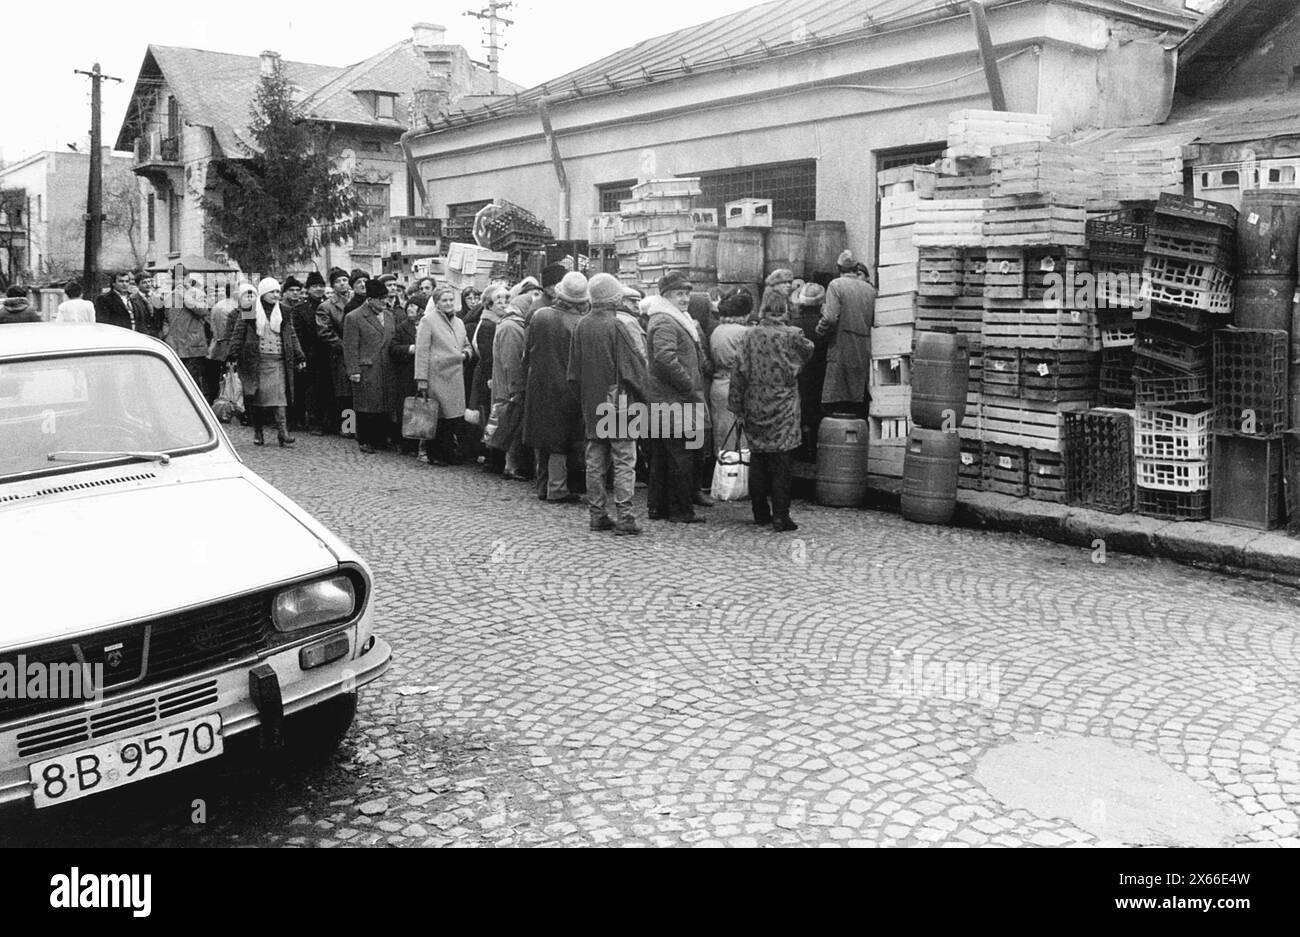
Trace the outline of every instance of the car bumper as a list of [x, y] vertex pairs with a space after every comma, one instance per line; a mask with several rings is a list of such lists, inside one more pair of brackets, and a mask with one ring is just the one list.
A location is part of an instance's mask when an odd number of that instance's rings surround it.
[[[260, 728], [266, 720], [250, 694], [250, 671], [264, 665], [274, 672], [283, 716], [290, 716], [336, 697], [354, 692], [383, 675], [391, 665], [391, 645], [376, 636], [365, 651], [311, 670], [302, 670], [298, 658], [304, 643], [267, 656], [255, 663], [243, 662], [117, 696], [95, 708], [79, 707], [44, 716], [35, 722], [0, 729], [0, 805], [32, 799], [29, 764], [110, 741], [155, 731], [170, 724], [183, 723], [215, 712], [221, 715], [223, 737], [227, 739]], [[127, 712], [158, 715], [146, 723], [147, 714], [132, 718], [129, 728], [117, 732], [97, 733], [91, 738], [28, 756], [20, 754], [21, 737], [44, 726], [81, 719], [112, 722], [117, 714]], [[358, 629], [354, 627], [347, 632], [355, 649]]]

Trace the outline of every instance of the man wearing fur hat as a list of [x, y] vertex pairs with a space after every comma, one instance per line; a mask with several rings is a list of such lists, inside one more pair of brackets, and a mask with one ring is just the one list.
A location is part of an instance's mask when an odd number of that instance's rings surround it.
[[816, 327], [817, 335], [830, 337], [822, 396], [823, 410], [865, 417], [867, 409], [867, 385], [871, 353], [871, 330], [873, 326], [876, 290], [870, 283], [866, 268], [855, 260], [851, 252], [846, 250], [840, 256], [837, 263], [841, 274], [828, 287], [821, 317]]
[[349, 285], [353, 294], [347, 304], [346, 311], [350, 312], [367, 302], [367, 287], [370, 277], [368, 273], [358, 268], [354, 268], [349, 275]]
[[589, 305], [588, 283], [582, 274], [574, 272], [566, 274], [557, 286], [554, 304], [537, 310], [528, 321], [526, 354], [527, 382], [524, 404], [524, 445], [534, 448], [538, 499], [552, 503], [571, 503], [580, 499], [569, 490], [568, 477], [570, 457], [577, 461], [584, 438], [582, 414], [575, 389], [568, 382], [569, 357], [574, 331]]
[[[615, 530], [618, 535], [635, 535], [641, 532], [633, 511], [637, 445], [626, 418], [619, 420], [619, 410], [626, 414], [628, 405], [645, 402], [646, 360], [617, 316], [623, 300], [623, 287], [614, 276], [602, 273], [593, 277], [589, 285], [590, 312], [578, 322], [572, 340], [567, 377], [578, 393], [585, 432], [586, 481], [591, 531]], [[617, 524], [609, 517], [605, 484], [606, 474], [613, 469]]]
[[347, 314], [344, 320], [343, 348], [346, 371], [353, 386], [353, 406], [357, 415], [357, 437], [361, 453], [372, 454], [387, 443], [389, 419], [395, 408], [394, 393], [395, 383], [389, 376], [390, 362], [387, 350], [395, 332], [394, 315], [388, 307], [388, 290], [381, 281], [367, 279], [365, 303]]
[[682, 272], [669, 272], [658, 283], [659, 295], [649, 298], [647, 337], [649, 359], [648, 402], [660, 405], [669, 416], [668, 425], [655, 427], [660, 432], [652, 439], [649, 487], [649, 518], [685, 524], [705, 523], [705, 519], [695, 514], [693, 505], [709, 506], [713, 502], [698, 490], [700, 456], [709, 427], [705, 390], [703, 336], [699, 325], [688, 313], [692, 289], [689, 279]]
[[556, 297], [556, 291], [560, 283], [570, 270], [562, 264], [556, 263], [542, 268], [540, 285], [544, 294], [544, 305], [552, 305]]
[[321, 429], [335, 435], [341, 431], [344, 410], [352, 409], [352, 385], [347, 373], [343, 355], [343, 339], [344, 323], [351, 298], [348, 273], [340, 268], [332, 268], [329, 274], [329, 282], [332, 292], [317, 308], [315, 318], [321, 361], [318, 373], [317, 395], [321, 403]]

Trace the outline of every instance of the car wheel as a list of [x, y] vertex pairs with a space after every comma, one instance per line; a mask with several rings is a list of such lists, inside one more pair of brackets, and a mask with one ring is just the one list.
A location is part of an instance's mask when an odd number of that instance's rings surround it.
[[292, 761], [308, 764], [328, 760], [334, 753], [346, 735], [354, 720], [357, 708], [358, 694], [353, 693], [341, 695], [288, 718], [284, 725], [285, 753]]

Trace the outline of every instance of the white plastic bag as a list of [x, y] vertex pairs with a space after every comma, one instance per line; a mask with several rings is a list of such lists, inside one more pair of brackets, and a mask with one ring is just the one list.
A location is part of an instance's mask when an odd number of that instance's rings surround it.
[[750, 450], [745, 449], [738, 451], [721, 451], [715, 466], [711, 489], [711, 495], [715, 500], [724, 502], [746, 500], [749, 496], [749, 472]]

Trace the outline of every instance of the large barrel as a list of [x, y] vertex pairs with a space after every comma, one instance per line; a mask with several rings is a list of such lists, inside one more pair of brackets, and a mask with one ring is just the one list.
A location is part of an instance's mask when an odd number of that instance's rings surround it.
[[790, 269], [794, 276], [801, 279], [805, 276], [807, 240], [803, 221], [776, 219], [767, 233], [766, 250], [765, 275], [770, 275], [777, 270]]
[[762, 283], [750, 282], [732, 282], [720, 281], [717, 285], [720, 296], [724, 296], [735, 289], [745, 289], [750, 293], [752, 301], [752, 314], [756, 316], [760, 308], [763, 287]]
[[810, 221], [805, 225], [806, 245], [806, 272], [810, 277], [819, 274], [835, 274], [838, 270], [837, 261], [842, 252], [847, 249], [847, 229], [844, 221]]
[[816, 496], [819, 504], [834, 507], [856, 507], [862, 505], [867, 493], [869, 429], [866, 420], [840, 414], [834, 414], [822, 420], [819, 428], [816, 469]]
[[1278, 276], [1244, 275], [1237, 280], [1236, 289], [1234, 325], [1241, 328], [1290, 330], [1293, 306], [1297, 283], [1296, 276]]
[[712, 271], [712, 279], [717, 280], [719, 236], [719, 227], [712, 225], [702, 225], [696, 227], [693, 234], [691, 244], [690, 267], [692, 271], [699, 271], [699, 276], [704, 276], [706, 271]]
[[955, 332], [916, 332], [911, 371], [911, 412], [914, 425], [925, 429], [955, 431], [961, 425], [965, 412], [969, 378], [969, 354], [966, 337]]
[[764, 266], [764, 236], [762, 232], [745, 229], [727, 229], [719, 232], [717, 258], [718, 282], [757, 282], [765, 279]]
[[901, 491], [901, 509], [903, 518], [919, 523], [948, 524], [955, 513], [960, 463], [960, 436], [956, 433], [914, 427], [909, 435], [904, 460], [904, 474]]
[[1238, 274], [1246, 275], [1288, 276], [1295, 278], [1297, 274], [1297, 245], [1300, 240], [1300, 189], [1254, 189], [1244, 192], [1237, 230], [1238, 256]]

